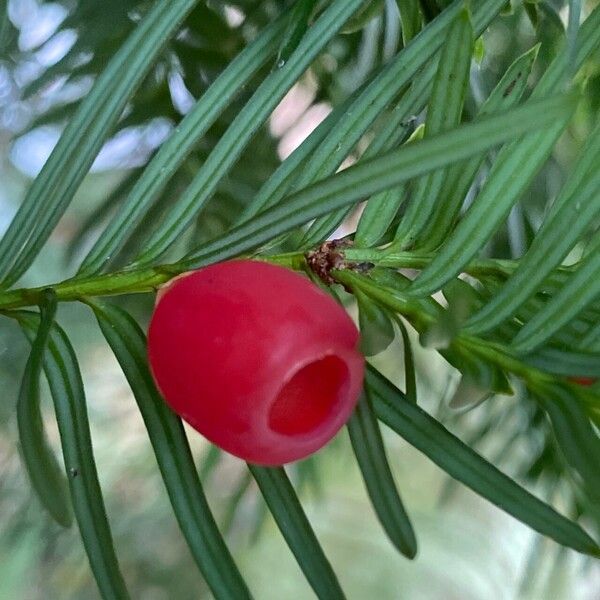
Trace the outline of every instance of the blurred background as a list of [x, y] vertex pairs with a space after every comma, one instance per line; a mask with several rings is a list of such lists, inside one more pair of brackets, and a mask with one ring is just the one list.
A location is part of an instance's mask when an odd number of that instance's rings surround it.
[[[600, 599], [600, 568], [577, 555], [546, 541], [462, 487], [452, 485], [441, 471], [396, 436], [385, 431], [390, 460], [419, 541], [419, 556], [412, 562], [397, 554], [380, 529], [369, 503], [344, 430], [328, 448], [290, 469], [312, 524], [349, 598], [478, 600], [523, 598], [557, 600]], [[6, 229], [31, 180], [41, 169], [66, 123], [98, 74], [151, 4], [140, 0], [63, 0], [2, 0], [0, 8], [0, 235]], [[71, 275], [158, 146], [228, 62], [259, 29], [291, 4], [282, 0], [212, 1], [200, 2], [137, 93], [52, 238], [20, 285], [29, 286], [59, 281]], [[86, 388], [96, 460], [119, 559], [133, 598], [152, 600], [210, 597], [178, 530], [138, 410], [119, 367], [85, 306], [61, 305], [58, 316], [78, 351]], [[374, 2], [373, 18], [337, 37], [289, 94], [255, 138], [179, 248], [222, 232], [273, 170], [325, 116], [402, 47], [396, 1]], [[49, 519], [32, 493], [20, 460], [14, 406], [29, 346], [11, 320], [0, 320], [0, 378], [4, 398], [0, 405], [0, 599], [97, 599], [98, 594], [75, 526], [65, 531]], [[586, 513], [562, 478], [562, 464], [548, 435], [548, 425], [519, 389], [513, 397], [495, 397], [467, 412], [448, 408], [460, 378], [436, 353], [421, 349], [414, 338], [420, 404], [505, 471], [567, 513]], [[188, 432], [210, 503], [252, 591], [259, 599], [308, 598], [313, 596], [240, 461], [216, 452], [195, 431]], [[488, 95], [513, 59], [540, 41], [542, 45], [532, 80], [533, 85], [555, 53], [567, 12], [560, 0], [523, 5], [520, 1], [483, 36], [473, 66], [467, 115]], [[493, 256], [518, 257], [524, 252], [598, 112], [600, 100], [600, 56], [596, 56], [582, 75], [587, 81], [585, 102], [544, 170], [487, 250]], [[268, 66], [214, 125], [140, 227], [138, 239], [179, 194], [257, 84], [273, 65]], [[377, 366], [400, 386], [404, 385], [402, 346], [396, 343], [374, 360]], [[145, 324], [154, 301], [149, 295], [118, 299]], [[48, 432], [57, 452], [61, 451], [46, 387], [43, 392]], [[113, 262], [116, 269], [135, 251], [136, 237]], [[352, 230], [352, 217], [338, 234]], [[586, 2], [585, 12], [598, 2]]]

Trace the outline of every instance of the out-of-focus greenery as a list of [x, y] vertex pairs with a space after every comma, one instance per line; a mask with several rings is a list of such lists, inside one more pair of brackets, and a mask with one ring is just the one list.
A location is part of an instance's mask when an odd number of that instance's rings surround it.
[[[455, 484], [395, 435], [385, 435], [390, 461], [419, 537], [419, 556], [411, 563], [396, 553], [375, 520], [344, 430], [327, 449], [291, 470], [313, 526], [349, 598], [466, 599], [517, 598], [596, 599], [600, 581], [597, 564], [541, 539], [516, 521]], [[4, 230], [62, 127], [103, 66], [152, 3], [136, 0], [124, 2], [10, 0], [0, 69], [0, 227]], [[66, 215], [21, 283], [29, 287], [63, 280], [72, 274], [115, 208], [169, 131], [255, 32], [288, 6], [287, 1], [200, 2], [142, 85]], [[75, 304], [62, 304], [58, 315], [78, 351], [86, 388], [96, 460], [121, 567], [133, 597], [152, 600], [211, 597], [179, 532], [142, 422], [126, 382], [87, 309]], [[98, 595], [76, 527], [63, 531], [47, 517], [31, 490], [19, 458], [14, 406], [29, 346], [17, 326], [3, 318], [0, 330], [0, 371], [4, 400], [0, 405], [0, 599], [88, 599]], [[280, 141], [300, 134], [291, 128], [322, 103], [337, 106], [356, 90], [402, 46], [395, 2], [386, 2], [384, 8], [355, 31], [335, 38], [299, 83], [306, 96], [289, 109], [293, 116], [282, 127], [261, 127], [190, 233], [196, 245], [225, 231], [276, 167]], [[464, 414], [446, 406], [459, 377], [434, 351], [421, 349], [414, 335], [420, 403], [499, 467], [566, 511], [583, 509], [573, 498], [544, 416], [522, 389], [514, 397], [499, 396]], [[312, 593], [239, 460], [215, 455], [197, 433], [188, 431], [209, 500], [244, 576], [258, 599], [305, 598]], [[483, 37], [480, 64], [472, 69], [466, 112], [473, 114], [514, 59], [538, 42], [542, 42], [530, 85], [534, 85], [555, 55], [566, 13], [564, 1], [514, 4], [512, 13], [496, 20]], [[600, 56], [586, 66], [585, 99], [550, 159], [504, 227], [490, 240], [486, 252], [499, 259], [523, 256], [591, 128], [600, 108]], [[143, 234], [167, 212], [272, 64], [263, 69], [234, 104], [214, 124], [113, 263], [120, 267], [136, 254]], [[374, 361], [394, 382], [403, 385], [402, 347], [397, 342]], [[145, 323], [152, 307], [152, 298], [141, 295], [120, 298], [121, 304]], [[47, 432], [58, 453], [58, 435], [47, 390], [43, 388]], [[598, 3], [587, 2], [586, 13]]]
[[[381, 530], [370, 508], [358, 470], [351, 456], [347, 434], [343, 431], [332, 445], [315, 456], [315, 479], [309, 474], [302, 492], [303, 504], [349, 598], [454, 598], [458, 599], [519, 598], [593, 599], [599, 574], [549, 541], [541, 542], [527, 528], [465, 490], [449, 486], [449, 480], [423, 456], [395, 436], [386, 436], [387, 449], [406, 504], [419, 535], [420, 550], [415, 562], [399, 556]], [[123, 571], [134, 597], [156, 599], [210, 597], [177, 527], [140, 417], [119, 367], [101, 340], [90, 317], [72, 305], [62, 313], [74, 342], [81, 351], [96, 456], [116, 546], [122, 559]], [[0, 598], [63, 598], [84, 599], [98, 597], [76, 527], [64, 530], [50, 520], [33, 495], [18, 456], [17, 431], [11, 402], [2, 419], [2, 485], [0, 489]], [[231, 515], [232, 502], [245, 479], [242, 462], [223, 455], [205, 481], [210, 502], [221, 523], [228, 526], [228, 537], [243, 573], [258, 598], [309, 598], [312, 593], [272, 521], [266, 516], [264, 503], [251, 484]], [[418, 351], [420, 401], [435, 411], [448, 392], [450, 371], [432, 352]], [[520, 424], [505, 421], [484, 443], [483, 453], [492, 458]], [[496, 464], [511, 472], [526, 458], [526, 448], [516, 442]], [[395, 359], [400, 349], [394, 346], [378, 359], [378, 366], [402, 380]], [[16, 366], [27, 349], [18, 331], [3, 330], [3, 343], [13, 342]], [[211, 451], [198, 434], [188, 430], [200, 470]], [[473, 414], [470, 423], [462, 422], [455, 429], [462, 437], [474, 430], [482, 416]], [[527, 556], [539, 545], [541, 563], [530, 573], [526, 571]], [[3, 373], [7, 399], [16, 396], [15, 378]], [[490, 411], [501, 412], [499, 404], [515, 400], [499, 397]], [[47, 419], [54, 444], [58, 443], [52, 419]]]

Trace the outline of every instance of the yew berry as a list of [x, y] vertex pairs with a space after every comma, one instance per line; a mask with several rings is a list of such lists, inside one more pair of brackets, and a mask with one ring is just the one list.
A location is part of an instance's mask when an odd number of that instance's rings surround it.
[[279, 465], [306, 457], [326, 444], [349, 418], [359, 396], [363, 379], [364, 359], [357, 349], [359, 335], [355, 326], [343, 308], [306, 278], [285, 268], [252, 260], [233, 260], [204, 268], [174, 280], [161, 291], [150, 324], [148, 342], [150, 366], [157, 385], [167, 403], [189, 424], [222, 449], [250, 462], [265, 465]]

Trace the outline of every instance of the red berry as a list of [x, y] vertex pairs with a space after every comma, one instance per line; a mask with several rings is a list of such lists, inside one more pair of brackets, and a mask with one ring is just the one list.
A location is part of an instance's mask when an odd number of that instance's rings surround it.
[[148, 342], [151, 369], [158, 387], [171, 408], [208, 439], [223, 449], [250, 462], [265, 465], [279, 465], [306, 457], [326, 444], [346, 422], [356, 404], [362, 387], [364, 360], [357, 350], [358, 331], [344, 309], [329, 296], [304, 277], [287, 269], [259, 261], [233, 260], [204, 268], [172, 281], [160, 296], [150, 324]]
[[579, 385], [586, 386], [590, 386], [594, 384], [597, 380], [596, 378], [588, 377], [569, 377], [568, 380]]

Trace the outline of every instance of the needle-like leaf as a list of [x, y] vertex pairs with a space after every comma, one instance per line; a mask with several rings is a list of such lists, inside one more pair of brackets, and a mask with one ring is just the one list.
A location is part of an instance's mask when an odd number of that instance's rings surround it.
[[396, 322], [400, 330], [403, 342], [404, 369], [405, 377], [405, 395], [407, 400], [413, 403], [417, 404], [417, 395], [416, 372], [411, 341], [409, 335], [408, 330], [401, 317], [397, 317]]
[[279, 19], [262, 31], [253, 42], [234, 59], [215, 81], [176, 128], [143, 172], [119, 210], [81, 264], [79, 274], [86, 276], [97, 272], [120, 250], [148, 210], [157, 199], [173, 175], [189, 155], [202, 137], [223, 111], [254, 75], [259, 68], [276, 52], [278, 42], [285, 25], [285, 19]]
[[32, 344], [31, 352], [25, 368], [17, 405], [17, 422], [22, 456], [33, 487], [40, 501], [57, 523], [68, 528], [72, 522], [72, 517], [67, 484], [63, 471], [59, 466], [52, 450], [47, 442], [40, 407], [40, 393], [39, 384], [43, 363], [43, 359], [56, 311], [56, 297], [49, 289], [46, 301], [40, 306], [40, 322], [36, 336]]
[[557, 441], [567, 461], [581, 476], [585, 490], [593, 502], [600, 502], [600, 463], [597, 458], [600, 454], [600, 438], [592, 426], [588, 417], [577, 399], [566, 387], [559, 385], [545, 387], [538, 392], [552, 424]]
[[158, 229], [154, 231], [137, 260], [138, 265], [151, 263], [161, 256], [189, 225], [213, 193], [218, 183], [235, 162], [258, 129], [265, 121], [282, 98], [316, 57], [322, 49], [359, 7], [363, 0], [334, 0], [313, 24], [285, 64], [271, 73], [261, 84], [250, 100], [239, 113], [213, 150], [184, 193], [178, 200]]
[[502, 287], [484, 307], [471, 317], [464, 328], [470, 334], [480, 334], [492, 329], [510, 316], [535, 293], [544, 280], [561, 262], [600, 212], [600, 123], [591, 133], [581, 152], [580, 158], [556, 203], [560, 206], [551, 213], [534, 239], [530, 248], [519, 264], [517, 269]]
[[415, 558], [417, 550], [417, 541], [410, 521], [399, 495], [387, 458], [379, 426], [367, 391], [360, 400], [347, 426], [354, 452], [370, 498], [379, 520], [388, 536], [396, 548], [403, 554], [409, 558]]
[[596, 378], [600, 378], [600, 349], [595, 351], [579, 351], [565, 350], [549, 346], [547, 346], [523, 357], [524, 362], [544, 371], [550, 373], [562, 376], [576, 376]]
[[[90, 435], [85, 395], [76, 356], [68, 338], [61, 328], [54, 324], [50, 334], [48, 349], [44, 359], [44, 368], [54, 403], [74, 512], [88, 558], [102, 597], [108, 600], [126, 600], [129, 596], [117, 561], [98, 478]], [[30, 340], [34, 340], [39, 321], [33, 313], [21, 311], [11, 313], [21, 324]]]
[[178, 264], [178, 268], [192, 268], [231, 257], [256, 247], [312, 219], [353, 203], [361, 198], [395, 186], [417, 176], [475, 155], [520, 134], [525, 130], [547, 127], [571, 114], [575, 103], [574, 96], [559, 96], [547, 100], [532, 102], [502, 114], [488, 117], [475, 123], [463, 125], [455, 129], [424, 140], [412, 143], [378, 158], [360, 162], [329, 178], [297, 192], [278, 205], [262, 212], [253, 219], [234, 228], [223, 236], [189, 254]]
[[373, 368], [369, 366], [367, 372], [367, 384], [372, 394], [376, 414], [384, 423], [425, 454], [452, 477], [460, 481], [477, 493], [532, 528], [562, 544], [583, 553], [600, 556], [600, 549], [597, 544], [580, 526], [558, 513], [552, 508], [532, 495], [463, 443], [423, 410], [405, 399], [402, 393]]
[[[449, 170], [445, 188], [443, 202], [438, 203], [430, 222], [424, 230], [419, 248], [425, 250], [437, 248], [443, 241], [454, 224], [467, 194], [478, 172], [485, 160], [484, 154], [454, 166]], [[538, 44], [514, 61], [481, 107], [478, 116], [500, 112], [518, 104], [527, 86], [527, 82], [539, 50]]]
[[395, 334], [392, 322], [385, 310], [380, 307], [359, 291], [355, 290], [354, 294], [357, 301], [359, 312], [359, 323], [361, 335], [360, 346], [361, 352], [366, 356], [373, 356], [385, 350], [394, 340]]
[[[324, 141], [313, 155], [297, 183], [296, 189], [328, 176], [335, 172], [376, 118], [413, 78], [421, 67], [430, 60], [421, 76], [416, 78], [415, 85], [406, 96], [422, 83], [428, 84], [412, 104], [408, 104], [403, 97], [395, 111], [394, 122], [388, 123], [388, 135], [397, 131], [398, 119], [404, 120], [416, 112], [420, 111], [426, 102], [429, 91], [429, 77], [435, 73], [435, 61], [431, 60], [444, 42], [445, 35], [458, 14], [463, 10], [463, 2], [457, 0], [444, 11], [386, 66], [348, 110], [346, 118]], [[316, 221], [305, 234], [301, 245], [307, 247], [325, 238], [343, 219], [345, 212], [340, 211]], [[487, 0], [477, 4], [473, 13], [474, 29], [480, 34], [503, 6], [501, 1]], [[380, 150], [393, 148], [383, 141], [384, 146], [374, 145]], [[366, 158], [374, 155], [369, 153]]]
[[197, 564], [216, 598], [228, 599], [249, 598], [250, 594], [237, 568], [217, 527], [205, 497], [193, 460], [181, 421], [167, 406], [160, 396], [153, 382], [147, 362], [145, 337], [139, 326], [129, 314], [113, 305], [90, 302], [102, 331], [121, 366], [134, 394], [148, 432], [161, 473], [178, 522]]
[[421, 25], [421, 15], [418, 0], [396, 0], [400, 14], [402, 29], [402, 36], [404, 45], [408, 44], [415, 35], [419, 32]]
[[310, 18], [315, 8], [317, 0], [297, 0], [292, 9], [287, 17], [287, 22], [282, 41], [281, 41], [274, 66], [282, 65], [282, 67], [297, 47], [308, 28]]
[[[416, 279], [409, 291], [416, 295], [426, 295], [438, 290], [447, 282], [456, 276], [487, 242], [506, 217], [548, 157], [555, 143], [568, 121], [568, 117], [554, 123], [544, 130], [527, 135], [503, 148], [499, 153], [484, 186], [474, 202], [430, 264]], [[589, 55], [600, 42], [600, 6], [587, 17], [580, 31], [575, 65], [578, 70]], [[568, 66], [568, 49], [563, 49], [553, 62], [536, 88], [532, 98], [541, 98], [556, 94], [561, 85]]]
[[514, 339], [512, 345], [516, 352], [524, 354], [532, 352], [573, 319], [600, 296], [600, 237], [597, 237], [593, 247], [559, 292], [547, 302], [543, 309], [536, 313], [523, 327]]
[[272, 174], [262, 186], [250, 203], [244, 209], [237, 220], [236, 224], [249, 220], [264, 209], [277, 204], [289, 191], [302, 165], [328, 134], [336, 125], [340, 118], [342, 118], [348, 108], [355, 99], [354, 94], [344, 102], [333, 110], [311, 133], [281, 164]]
[[[406, 196], [406, 185], [398, 188], [387, 190], [376, 195], [369, 199], [361, 215], [354, 238], [354, 242], [357, 247], [369, 248], [375, 246], [386, 233], [389, 229], [393, 219], [404, 201]], [[407, 141], [407, 143], [413, 141], [423, 139], [424, 135], [424, 124], [420, 124]]]
[[305, 576], [315, 592], [320, 599], [341, 600], [345, 597], [334, 572], [317, 539], [297, 497], [292, 485], [283, 468], [273, 468], [247, 465], [255, 479], [266, 502], [280, 530], [297, 561]]
[[[473, 31], [468, 10], [464, 8], [458, 15], [449, 30], [441, 50], [438, 68], [434, 81], [431, 98], [428, 108], [425, 129], [425, 138], [453, 128], [460, 122], [465, 94], [468, 86], [473, 43]], [[440, 169], [421, 178], [415, 182], [412, 196], [394, 238], [396, 244], [405, 247], [412, 245], [416, 240], [429, 219], [446, 178], [446, 170]]]
[[70, 203], [97, 154], [112, 131], [128, 101], [135, 91], [171, 36], [198, 0], [173, 0], [169, 2], [157, 2], [113, 58], [68, 124], [60, 139], [39, 175], [35, 179], [17, 213], [0, 242], [0, 280], [6, 286], [16, 281], [32, 263]]

